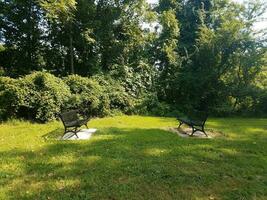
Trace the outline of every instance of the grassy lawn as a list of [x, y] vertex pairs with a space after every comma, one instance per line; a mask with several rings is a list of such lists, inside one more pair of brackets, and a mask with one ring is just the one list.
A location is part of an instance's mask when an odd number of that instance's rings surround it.
[[63, 127], [59, 121], [46, 124], [34, 124], [26, 122], [11, 121], [0, 125], [0, 199], [63, 199], [107, 199], [111, 200], [124, 199], [238, 199], [267, 199], [267, 119], [209, 119], [207, 128], [223, 132], [225, 136], [213, 139], [187, 138], [182, 138], [173, 133], [163, 130], [162, 128], [176, 126], [177, 122], [173, 118], [133, 117], [122, 116], [113, 118], [97, 119], [91, 122], [90, 127], [99, 128], [98, 132], [89, 141], [60, 141], [52, 139], [63, 132]]

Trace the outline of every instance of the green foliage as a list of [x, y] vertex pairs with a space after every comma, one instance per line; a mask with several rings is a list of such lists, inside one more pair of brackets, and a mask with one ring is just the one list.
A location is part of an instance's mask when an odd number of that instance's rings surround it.
[[68, 108], [76, 108], [85, 110], [89, 115], [98, 116], [104, 116], [109, 115], [115, 112], [120, 112], [129, 113], [133, 106], [132, 98], [128, 95], [123, 87], [118, 82], [114, 80], [109, 77], [102, 76], [98, 76], [91, 78], [82, 77], [77, 75], [72, 75], [65, 78], [65, 83], [71, 88], [72, 95], [67, 104]]
[[0, 45], [0, 52], [4, 51], [5, 49], [5, 48], [1, 43]]
[[0, 2], [0, 42], [3, 43], [5, 50], [0, 52], [0, 66], [3, 67], [7, 75], [14, 77], [21, 75], [23, 75], [35, 70], [40, 70], [45, 65], [44, 61], [43, 52], [44, 43], [42, 39], [44, 38], [45, 30], [40, 28], [45, 26], [45, 22], [43, 14], [38, 3], [34, 0], [24, 0], [20, 1], [14, 0], [9, 1], [5, 0]]
[[0, 104], [2, 109], [1, 112], [1, 118], [8, 118], [16, 116], [26, 118], [43, 122], [55, 119], [57, 114], [59, 113], [63, 105], [70, 95], [70, 89], [66, 86], [62, 80], [50, 74], [42, 72], [37, 72], [19, 79], [11, 79], [6, 77], [2, 77], [0, 83]]
[[128, 93], [120, 82], [115, 80], [109, 76], [98, 75], [91, 78], [82, 77], [77, 75], [70, 75], [64, 79], [65, 83], [69, 86], [72, 94], [67, 104], [68, 108], [73, 108], [84, 109], [91, 115], [99, 116], [103, 116], [110, 115], [115, 112], [116, 113], [120, 112], [125, 113], [132, 113], [138, 100], [142, 100], [141, 98], [137, 99]]
[[[254, 110], [254, 114], [257, 114], [262, 116], [266, 116], [267, 110], [267, 71], [265, 66], [262, 71], [256, 76], [255, 81], [256, 88], [254, 92], [253, 98], [254, 102], [252, 103], [256, 104], [253, 106]], [[265, 59], [267, 58], [266, 53], [265, 57], [266, 55]]]
[[160, 36], [157, 40], [161, 44], [163, 36], [167, 34], [166, 41], [171, 41], [172, 30], [167, 28], [164, 22], [170, 22], [171, 16], [166, 19], [166, 12], [172, 10], [175, 14], [176, 24], [179, 24], [180, 32], [179, 37], [175, 43], [176, 47], [172, 49], [172, 53], [177, 55], [178, 60], [174, 64], [170, 62], [158, 52], [157, 56], [160, 71], [159, 75], [158, 84], [159, 100], [168, 102], [170, 104], [179, 104], [181, 110], [187, 110], [192, 108], [203, 109], [208, 109], [214, 114], [253, 113], [257, 104], [259, 93], [255, 85], [254, 80], [257, 75], [266, 63], [262, 59], [266, 51], [266, 43], [255, 36], [253, 28], [253, 22], [261, 15], [264, 7], [259, 2], [244, 4], [244, 6], [232, 2], [224, 1], [212, 1], [208, 0], [198, 1], [183, 1], [178, 5], [170, 0], [162, 0], [157, 8], [159, 15], [166, 20], [161, 22], [163, 29]]
[[20, 80], [13, 79], [8, 77], [0, 77], [0, 118], [1, 120], [6, 119], [10, 117], [14, 117], [16, 113], [17, 113], [20, 106], [24, 104], [24, 97], [26, 93], [25, 89], [21, 87]]
[[68, 99], [67, 107], [68, 109], [72, 108], [73, 109], [81, 109], [87, 112], [88, 114], [95, 115], [99, 114], [98, 112], [101, 102], [100, 102], [103, 91], [101, 87], [98, 83], [97, 81], [76, 75], [70, 75], [64, 79], [64, 82], [70, 87], [71, 93], [72, 94], [69, 100]]
[[[171, 115], [171, 112], [173, 112], [172, 107], [170, 104], [163, 102], [158, 102], [153, 106], [155, 107], [152, 107], [150, 112], [152, 112], [150, 113], [156, 116], [167, 116]], [[176, 112], [175, 114], [177, 114]]]
[[[246, 1], [241, 4], [227, 0], [159, 0], [159, 4], [151, 6], [144, 0], [124, 1], [46, 0], [1, 0], [0, 6], [0, 75], [12, 77], [17, 77], [37, 71], [47, 71], [61, 77], [76, 73], [80, 76], [71, 76], [65, 79], [67, 85], [71, 86], [72, 94], [67, 107], [80, 107], [88, 106], [88, 113], [103, 116], [115, 112], [131, 113], [146, 112], [159, 109], [152, 113], [167, 114], [179, 105], [179, 110], [198, 109], [208, 109], [216, 115], [241, 114], [247, 113], [254, 114], [260, 112], [260, 107], [264, 107], [266, 87], [261, 87], [257, 78], [266, 65], [266, 39], [264, 30], [259, 31], [254, 29], [254, 23], [260, 19], [265, 10], [264, 1]], [[43, 114], [36, 114], [38, 119], [53, 118], [50, 113], [44, 116], [45, 111], [37, 111]], [[31, 109], [33, 102], [23, 100], [23, 106]], [[18, 111], [10, 109], [17, 105], [9, 105], [11, 116]], [[43, 101], [48, 103], [52, 98], [48, 97]], [[150, 106], [148, 98], [152, 98], [150, 104], [155, 106]], [[59, 110], [52, 106], [51, 110]], [[26, 89], [22, 94], [31, 90]], [[14, 83], [14, 88], [19, 87]], [[150, 24], [151, 28], [145, 28]]]
[[30, 106], [26, 108], [34, 114], [31, 114], [35, 120], [47, 121], [55, 119], [57, 114], [61, 111], [62, 106], [63, 106], [70, 95], [70, 90], [61, 79], [54, 76], [48, 73], [42, 72], [37, 72], [30, 75], [25, 76], [23, 80], [23, 85], [28, 89], [30, 96], [25, 96], [27, 104]]
[[119, 83], [119, 81], [124, 88], [127, 93], [136, 98], [140, 98], [145, 93], [150, 93], [154, 88], [153, 84], [153, 80], [155, 75], [155, 70], [151, 68], [152, 67], [148, 64], [141, 61], [134, 67], [123, 65], [113, 65], [112, 69], [110, 72], [109, 81], [113, 81], [111, 79], [117, 80], [115, 82]]
[[108, 76], [96, 76], [92, 78], [100, 83], [103, 89], [102, 98], [101, 96], [102, 102], [101, 107], [101, 111], [104, 115], [108, 114], [112, 114], [112, 112], [121, 112], [130, 114], [134, 109], [135, 103], [135, 99], [128, 93], [127, 93], [125, 89], [120, 82], [117, 81]]
[[59, 19], [62, 21], [70, 21], [73, 16], [73, 11], [75, 10], [76, 6], [76, 0], [60, 0], [62, 1], [54, 0], [39, 0], [39, 2], [43, 9], [46, 10], [47, 14], [47, 16], [51, 19]]
[[36, 72], [18, 79], [14, 79], [6, 77], [0, 77], [0, 101], [1, 109], [0, 113], [1, 119], [4, 119], [12, 117], [21, 117], [43, 122], [52, 120], [56, 118], [57, 114], [63, 110], [74, 109], [80, 109], [91, 116], [103, 116], [121, 113], [133, 113], [138, 102], [143, 100], [132, 96], [128, 93], [120, 82], [113, 79], [109, 76], [95, 76], [91, 78], [83, 77], [76, 75], [71, 75], [63, 79], [58, 78], [51, 74], [44, 72]]

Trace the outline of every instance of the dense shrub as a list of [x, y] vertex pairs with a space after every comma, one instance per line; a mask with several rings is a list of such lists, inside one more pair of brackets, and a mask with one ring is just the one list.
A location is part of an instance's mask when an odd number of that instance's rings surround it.
[[256, 114], [263, 116], [265, 116], [266, 118], [267, 114], [267, 91], [263, 91], [260, 95], [258, 99], [257, 103], [255, 107], [255, 110]]
[[20, 83], [22, 81], [19, 79], [14, 79], [7, 77], [0, 77], [0, 118], [1, 120], [6, 119], [10, 117], [14, 117], [17, 113], [19, 109], [20, 106], [25, 104], [24, 99], [24, 98], [26, 94], [26, 90], [22, 87]]
[[136, 107], [136, 114], [150, 115], [161, 116], [165, 116], [176, 117], [181, 114], [181, 111], [177, 105], [173, 105], [166, 103], [168, 102], [163, 102], [159, 101], [159, 100], [156, 93], [150, 93], [145, 95], [144, 94], [143, 98], [139, 100], [139, 104]]
[[62, 107], [69, 98], [71, 94], [69, 88], [61, 79], [54, 76], [48, 73], [42, 72], [37, 72], [30, 75], [25, 76], [23, 80], [24, 87], [28, 90], [31, 96], [27, 96], [25, 101], [28, 102], [28, 107], [33, 114], [34, 119], [42, 121], [47, 121], [55, 119], [56, 115], [60, 112]]
[[71, 92], [71, 96], [68, 101], [66, 105], [66, 108], [71, 109], [82, 109], [89, 114], [94, 115], [99, 115], [99, 109], [101, 102], [101, 96], [103, 92], [103, 88], [99, 85], [97, 81], [84, 77], [83, 77], [76, 75], [70, 75], [64, 79], [64, 81], [70, 88]]
[[61, 79], [54, 76], [48, 73], [42, 72], [36, 72], [19, 79], [11, 79], [6, 77], [2, 77], [0, 83], [0, 96], [1, 114], [2, 118], [6, 118], [14, 116], [27, 118], [43, 122], [55, 119], [56, 115], [60, 112], [61, 108], [70, 95], [70, 89]]
[[7, 77], [0, 77], [0, 116], [2, 120], [12, 117], [20, 117], [43, 122], [55, 119], [58, 113], [63, 110], [74, 109], [81, 109], [91, 116], [103, 116], [121, 113], [131, 114], [132, 113], [136, 113], [136, 103], [142, 100], [135, 98], [128, 94], [120, 82], [113, 79], [107, 76], [96, 76], [91, 78], [83, 77], [76, 75], [71, 75], [63, 79], [63, 80], [45, 72], [36, 72], [18, 79], [14, 79]]
[[267, 68], [264, 69], [266, 70], [264, 70], [258, 74], [257, 78], [256, 76], [255, 84], [257, 87], [257, 93], [258, 94], [254, 95], [256, 100], [255, 101], [255, 114], [266, 117], [267, 115]]
[[135, 103], [136, 105], [137, 100], [136, 98], [127, 93], [125, 89], [120, 82], [115, 80], [108, 76], [96, 76], [92, 78], [97, 81], [101, 86], [103, 89], [101, 106], [103, 107], [101, 109], [103, 113], [109, 114], [121, 112], [128, 114], [131, 114], [135, 108]]
[[82, 109], [91, 115], [103, 116], [110, 115], [115, 112], [131, 113], [129, 112], [133, 107], [133, 101], [131, 97], [126, 93], [124, 88], [116, 81], [108, 77], [104, 76], [96, 76], [92, 78], [88, 78], [75, 75], [70, 75], [64, 79], [65, 83], [70, 87], [72, 95], [67, 104], [68, 108]]
[[[45, 72], [35, 72], [31, 74], [17, 79], [6, 77], [0, 77], [0, 120], [4, 120], [13, 117], [20, 117], [43, 122], [55, 119], [58, 113], [66, 109], [80, 109], [84, 111], [89, 115], [94, 116], [104, 116], [124, 113], [125, 114], [139, 114], [163, 116], [177, 116], [177, 114], [186, 112], [190, 109], [187, 104], [181, 105], [171, 104], [168, 102], [160, 101], [156, 92], [148, 92], [138, 96], [133, 95], [126, 90], [124, 84], [117, 80], [109, 76], [100, 75], [89, 78], [76, 75], [70, 75], [62, 79]], [[263, 80], [258, 86], [244, 92], [234, 93], [235, 97], [224, 98], [224, 103], [214, 107], [209, 110], [212, 116], [249, 115], [251, 114], [256, 115], [266, 116], [267, 109], [266, 105], [267, 99], [266, 84]]]

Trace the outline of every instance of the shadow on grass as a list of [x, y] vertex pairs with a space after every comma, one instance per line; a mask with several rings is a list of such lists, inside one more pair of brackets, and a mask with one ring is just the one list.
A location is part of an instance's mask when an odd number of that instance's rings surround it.
[[[266, 161], [263, 140], [257, 146], [250, 140], [237, 140], [233, 141], [221, 139], [216, 140], [187, 138], [180, 138], [175, 134], [159, 129], [131, 129], [103, 128], [88, 141], [47, 141], [47, 144], [37, 151], [23, 151], [18, 149], [2, 152], [0, 154], [3, 163], [17, 162], [17, 167], [20, 168], [20, 173], [16, 173], [16, 169], [11, 169], [3, 173], [17, 174], [6, 178], [0, 182], [4, 188], [8, 185], [7, 194], [9, 199], [193, 199], [200, 198], [207, 199], [211, 197], [222, 199], [251, 199], [255, 197], [263, 198], [267, 196], [264, 190], [266, 183]], [[57, 129], [46, 136], [53, 139], [62, 129]]]
[[64, 130], [65, 129], [59, 128], [56, 129], [50, 132], [45, 134], [45, 135], [42, 136], [43, 139], [47, 141], [48, 140], [57, 140], [63, 136]]

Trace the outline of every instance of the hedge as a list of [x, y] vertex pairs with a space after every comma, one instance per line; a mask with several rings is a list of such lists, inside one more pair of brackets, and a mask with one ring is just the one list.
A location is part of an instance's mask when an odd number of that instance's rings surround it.
[[31, 74], [17, 79], [13, 79], [8, 77], [0, 77], [0, 119], [3, 120], [14, 117], [19, 118], [24, 118], [36, 121], [43, 122], [54, 120], [61, 111], [69, 109], [81, 109], [85, 111], [90, 115], [97, 116], [104, 116], [119, 112], [129, 114], [133, 112], [136, 101], [137, 102], [136, 98], [131, 97], [120, 83], [106, 76], [96, 76], [91, 78], [83, 77], [76, 75], [72, 75], [63, 78], [59, 78], [47, 72], [35, 72]]

